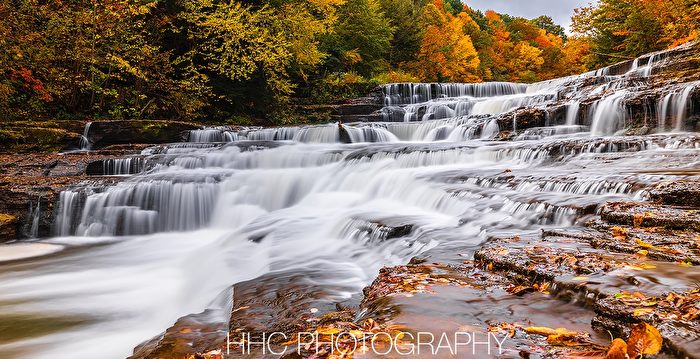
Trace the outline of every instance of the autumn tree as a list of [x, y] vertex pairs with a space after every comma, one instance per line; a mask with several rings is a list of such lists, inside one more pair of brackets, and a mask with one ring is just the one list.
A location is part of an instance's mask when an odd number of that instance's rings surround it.
[[445, 81], [468, 82], [480, 81], [478, 70], [480, 61], [471, 39], [465, 32], [466, 27], [475, 23], [464, 11], [455, 16], [445, 10], [442, 0], [435, 0], [433, 4], [428, 4], [425, 8], [423, 16], [425, 28], [417, 60], [413, 65], [420, 77], [426, 81]]
[[572, 30], [578, 35], [589, 39], [592, 51], [595, 55], [595, 65], [600, 66], [617, 62], [623, 59], [633, 58], [642, 54], [667, 48], [698, 38], [700, 34], [700, 12], [698, 2], [694, 0], [601, 0], [598, 4], [576, 9], [573, 18]]

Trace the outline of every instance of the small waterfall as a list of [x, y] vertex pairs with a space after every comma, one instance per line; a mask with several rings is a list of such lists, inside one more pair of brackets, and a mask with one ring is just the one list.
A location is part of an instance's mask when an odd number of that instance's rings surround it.
[[622, 128], [626, 117], [623, 102], [628, 93], [625, 89], [624, 91], [619, 91], [595, 103], [592, 108], [591, 125], [591, 133], [594, 135], [611, 135]]
[[59, 195], [58, 204], [56, 214], [56, 219], [54, 225], [54, 234], [60, 236], [68, 236], [73, 234], [75, 221], [78, 214], [75, 212], [79, 210], [80, 193], [73, 191], [62, 191]]
[[494, 118], [487, 123], [482, 130], [481, 139], [491, 139], [495, 138], [498, 134], [500, 130], [497, 120], [497, 119]]
[[399, 140], [397, 136], [396, 136], [385, 128], [372, 126], [360, 127], [352, 127], [343, 125], [343, 129], [348, 133], [351, 143], [358, 143], [365, 142], [369, 143], [378, 142], [398, 142]]
[[660, 131], [665, 131], [667, 127], [667, 121], [670, 117], [672, 127], [674, 131], [682, 131], [684, 123], [689, 113], [692, 113], [692, 103], [690, 99], [691, 94], [700, 83], [697, 82], [688, 84], [681, 88], [666, 94], [664, 97], [660, 99], [657, 105], [657, 116], [658, 126]]
[[[218, 186], [211, 178], [205, 177], [202, 181], [181, 183], [163, 180], [157, 180], [134, 183], [121, 183], [102, 192], [87, 196], [77, 228], [75, 234], [87, 236], [126, 235], [147, 234], [157, 232], [194, 230], [208, 223], [215, 203]], [[67, 227], [62, 222], [61, 227]]]
[[576, 124], [579, 110], [580, 106], [580, 101], [573, 100], [567, 105], [566, 120], [565, 124], [569, 126], [577, 125]]
[[339, 142], [340, 138], [339, 126], [335, 124], [329, 124], [331, 125], [308, 127], [304, 127], [299, 129], [294, 136], [293, 140], [298, 142], [311, 143], [332, 143]]
[[41, 197], [39, 197], [36, 203], [36, 207], [32, 202], [28, 213], [28, 217], [30, 220], [27, 227], [27, 233], [26, 233], [29, 238], [39, 238], [39, 227], [41, 215]]
[[86, 151], [91, 149], [92, 144], [89, 139], [89, 133], [92, 122], [87, 122], [84, 128], [83, 134], [81, 136], [79, 146], [81, 150], [86, 150]]
[[131, 175], [143, 172], [145, 169], [145, 162], [144, 158], [140, 157], [130, 157], [128, 158], [124, 158], [108, 159], [103, 161], [102, 175], [110, 176], [114, 176]]
[[434, 99], [445, 98], [466, 97], [466, 96], [479, 98], [509, 95], [525, 93], [528, 85], [522, 84], [503, 82], [487, 82], [485, 83], [471, 83], [467, 84], [457, 83], [404, 83], [390, 84], [383, 86], [384, 102], [385, 106], [391, 106], [407, 104], [413, 104], [430, 101]]
[[208, 128], [190, 131], [188, 140], [189, 142], [202, 143], [229, 142], [232, 142], [238, 140], [238, 134], [227, 127], [215, 127], [213, 128]]
[[281, 127], [279, 128], [271, 128], [248, 130], [242, 131], [238, 133], [239, 139], [241, 140], [264, 141], [281, 141], [294, 140], [295, 136], [300, 132], [301, 127]]

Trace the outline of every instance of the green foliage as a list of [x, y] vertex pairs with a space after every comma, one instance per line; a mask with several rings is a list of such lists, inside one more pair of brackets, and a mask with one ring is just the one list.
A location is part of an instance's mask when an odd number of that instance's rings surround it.
[[424, 0], [381, 0], [381, 4], [382, 10], [393, 29], [395, 30], [391, 41], [387, 59], [392, 68], [396, 68], [406, 63], [414, 60], [420, 48], [420, 44], [422, 36], [423, 28], [418, 20], [427, 1]]
[[378, 81], [377, 78], [368, 79], [353, 71], [337, 73], [330, 74], [321, 80], [314, 86], [313, 95], [314, 100], [319, 103], [332, 103], [341, 100], [364, 96], [368, 93], [375, 87], [383, 82]]
[[378, 0], [348, 0], [339, 10], [339, 20], [335, 27], [335, 31], [327, 40], [327, 48], [334, 58], [335, 67], [348, 71], [355, 71], [364, 76], [369, 76], [388, 68], [387, 54], [388, 55], [395, 28], [391, 26], [382, 9]]

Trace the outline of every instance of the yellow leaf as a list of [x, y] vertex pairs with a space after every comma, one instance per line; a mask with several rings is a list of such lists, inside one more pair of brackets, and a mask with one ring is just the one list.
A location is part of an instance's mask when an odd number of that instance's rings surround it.
[[636, 317], [654, 313], [654, 309], [650, 308], [639, 308], [641, 309], [637, 309], [633, 312], [633, 316]]
[[341, 331], [340, 329], [332, 327], [321, 327], [316, 330], [319, 333], [317, 334], [326, 335], [332, 335], [340, 333]]
[[363, 338], [365, 335], [363, 331], [359, 330], [350, 330], [349, 332], [353, 337], [358, 338]]
[[653, 248], [653, 245], [650, 243], [643, 241], [639, 239], [636, 239], [635, 241], [637, 244], [638, 245], [643, 248], [649, 249]]
[[660, 333], [656, 328], [646, 323], [640, 323], [633, 327], [629, 338], [627, 342], [627, 353], [631, 358], [635, 358], [640, 355], [653, 355], [659, 353], [662, 347], [663, 340]]
[[578, 335], [578, 333], [564, 328], [560, 328], [554, 329], [547, 327], [525, 327], [525, 331], [529, 334], [539, 335], [548, 337], [552, 336], [571, 337]]
[[576, 281], [585, 281], [589, 279], [588, 277], [584, 276], [577, 276], [579, 277], [575, 277], [571, 280]]

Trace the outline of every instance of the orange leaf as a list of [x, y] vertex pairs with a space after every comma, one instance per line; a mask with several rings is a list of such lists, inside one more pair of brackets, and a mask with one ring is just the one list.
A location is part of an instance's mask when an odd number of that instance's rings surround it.
[[605, 357], [605, 359], [627, 359], [627, 343], [623, 340], [618, 338], [614, 340]]
[[639, 355], [653, 355], [659, 353], [662, 347], [663, 340], [658, 330], [654, 327], [646, 323], [641, 323], [633, 326], [627, 345], [627, 352], [631, 358], [635, 358]]

